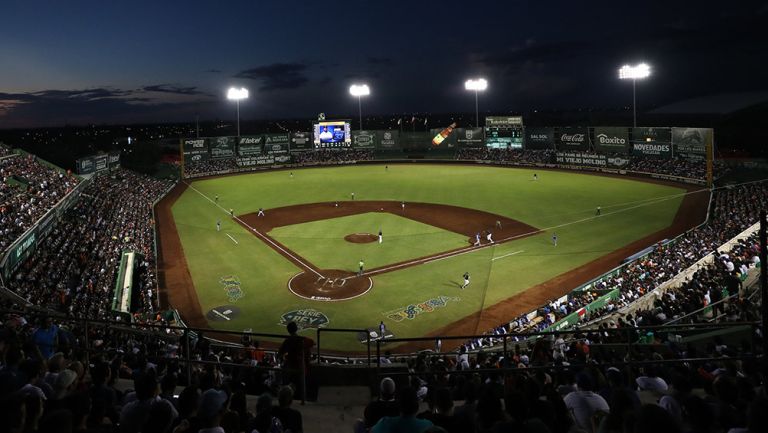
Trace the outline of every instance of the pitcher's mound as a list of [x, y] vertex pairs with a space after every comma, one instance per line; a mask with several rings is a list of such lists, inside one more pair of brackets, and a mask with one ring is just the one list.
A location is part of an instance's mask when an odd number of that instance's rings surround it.
[[320, 270], [319, 275], [311, 271], [304, 271], [292, 277], [288, 282], [288, 287], [291, 292], [300, 297], [306, 299], [320, 301], [340, 301], [354, 298], [362, 295], [366, 293], [372, 288], [373, 282], [369, 277], [365, 276], [360, 277], [353, 273], [348, 271], [338, 270]]
[[378, 236], [373, 234], [365, 233], [355, 233], [344, 236], [345, 241], [353, 243], [369, 243], [378, 241]]

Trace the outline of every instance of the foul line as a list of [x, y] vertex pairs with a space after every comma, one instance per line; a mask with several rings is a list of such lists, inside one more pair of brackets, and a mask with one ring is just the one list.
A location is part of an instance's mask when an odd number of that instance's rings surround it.
[[[324, 276], [319, 273], [292, 254], [277, 244], [268, 237], [249, 225], [237, 216], [232, 216], [232, 218], [251, 230], [264, 241], [268, 243], [278, 250], [285, 254], [310, 271], [319, 276]], [[184, 182], [187, 186], [199, 194], [220, 209], [226, 214], [229, 215], [229, 211], [228, 211], [217, 203], [188, 183]]]
[[517, 251], [503, 255], [498, 257], [492, 258], [492, 262], [493, 261], [507, 257], [518, 254], [524, 252], [524, 250], [519, 250], [521, 251]]
[[227, 233], [226, 235], [236, 244], [240, 244], [236, 241], [236, 239], [231, 236], [231, 235]]
[[610, 212], [605, 212], [600, 215], [596, 215], [560, 224], [515, 235], [499, 240], [494, 243], [480, 246], [472, 246], [457, 250], [440, 254], [427, 259], [419, 259], [406, 262], [383, 268], [376, 269], [363, 273], [363, 276], [368, 276], [386, 272], [397, 269], [422, 264], [426, 264], [445, 259], [454, 257], [484, 249], [513, 240], [528, 236], [533, 235], [560, 228], [593, 220], [628, 211], [638, 208], [659, 203], [690, 194], [701, 192], [709, 192], [709, 190], [701, 189], [702, 190], [691, 191], [686, 193], [663, 196], [653, 201], [644, 201], [637, 205]]

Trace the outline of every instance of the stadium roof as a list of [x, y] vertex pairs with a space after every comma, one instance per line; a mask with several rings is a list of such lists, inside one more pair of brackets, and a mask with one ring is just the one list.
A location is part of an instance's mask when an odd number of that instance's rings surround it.
[[660, 107], [649, 112], [651, 114], [719, 114], [724, 115], [729, 114], [749, 108], [753, 106], [768, 102], [768, 91], [763, 92], [727, 93], [712, 95], [679, 101], [665, 106]]

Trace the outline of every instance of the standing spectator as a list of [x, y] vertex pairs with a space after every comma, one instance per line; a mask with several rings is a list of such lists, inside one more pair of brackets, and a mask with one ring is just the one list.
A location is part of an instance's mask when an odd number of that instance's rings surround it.
[[379, 400], [369, 403], [364, 410], [363, 428], [357, 428], [356, 431], [368, 431], [382, 418], [386, 416], [392, 417], [397, 416], [399, 409], [398, 403], [395, 399], [395, 383], [390, 377], [385, 377], [380, 384], [380, 393]]
[[52, 317], [45, 317], [41, 319], [40, 326], [33, 334], [33, 339], [43, 358], [47, 360], [55, 353], [58, 346], [58, 327], [53, 322]]
[[297, 335], [298, 329], [298, 325], [292, 321], [286, 326], [289, 335], [283, 342], [278, 352], [278, 359], [282, 361], [282, 367], [287, 370], [284, 375], [284, 384], [293, 384], [299, 392], [300, 395], [304, 396], [306, 382], [307, 380], [306, 376], [309, 370], [311, 350], [315, 343], [312, 339]]

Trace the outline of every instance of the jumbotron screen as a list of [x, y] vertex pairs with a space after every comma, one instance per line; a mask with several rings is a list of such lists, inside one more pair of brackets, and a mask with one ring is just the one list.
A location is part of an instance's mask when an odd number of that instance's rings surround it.
[[314, 123], [314, 144], [315, 148], [331, 148], [350, 147], [352, 142], [350, 131], [350, 123], [346, 121], [327, 121]]

